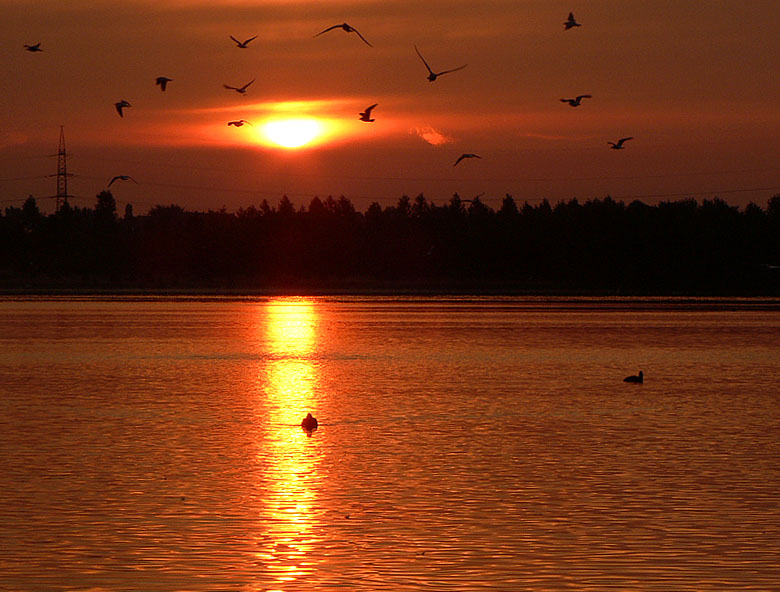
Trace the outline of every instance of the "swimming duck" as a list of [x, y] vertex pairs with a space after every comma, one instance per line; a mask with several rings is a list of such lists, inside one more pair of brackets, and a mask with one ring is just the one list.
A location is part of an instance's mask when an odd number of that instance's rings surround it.
[[643, 373], [640, 369], [638, 375], [632, 375], [625, 378], [624, 377], [624, 382], [633, 383], [643, 383]]
[[311, 431], [318, 427], [318, 423], [317, 418], [313, 417], [311, 413], [307, 413], [307, 416], [301, 421], [301, 426], [304, 430]]

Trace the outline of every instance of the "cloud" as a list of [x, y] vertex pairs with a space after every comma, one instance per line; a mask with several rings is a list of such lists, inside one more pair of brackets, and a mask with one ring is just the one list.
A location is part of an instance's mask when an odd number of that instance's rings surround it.
[[431, 126], [425, 126], [423, 127], [418, 127], [410, 129], [410, 133], [418, 136], [425, 141], [434, 146], [438, 146], [454, 142], [454, 138], [449, 137], [445, 135]]

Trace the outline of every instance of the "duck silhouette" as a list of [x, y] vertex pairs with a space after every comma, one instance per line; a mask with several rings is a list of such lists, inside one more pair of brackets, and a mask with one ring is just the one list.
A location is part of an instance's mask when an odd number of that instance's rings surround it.
[[643, 383], [643, 373], [640, 369], [638, 375], [634, 375], [628, 376], [623, 379], [624, 382], [631, 383], [635, 383], [639, 384]]
[[129, 102], [125, 100], [121, 100], [121, 101], [115, 103], [115, 107], [120, 117], [123, 117], [123, 109], [127, 107], [132, 107], [132, 106]]
[[453, 166], [457, 166], [463, 159], [470, 158], [482, 158], [478, 155], [473, 153], [465, 153], [458, 157]]
[[30, 52], [40, 52], [44, 51], [40, 48], [41, 43], [39, 42], [33, 45], [29, 45], [25, 44], [24, 46], [25, 50], [26, 50]]
[[225, 84], [223, 84], [224, 88], [229, 90], [233, 90], [240, 94], [245, 94], [248, 88], [255, 80], [256, 79], [252, 79], [252, 80], [241, 87], [235, 87]]
[[301, 425], [302, 428], [307, 431], [311, 431], [318, 428], [318, 422], [316, 418], [309, 412], [306, 417], [302, 420]]

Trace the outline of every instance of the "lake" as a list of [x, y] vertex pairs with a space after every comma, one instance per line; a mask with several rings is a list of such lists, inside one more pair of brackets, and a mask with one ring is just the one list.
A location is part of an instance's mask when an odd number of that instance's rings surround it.
[[[201, 298], [7, 298], [0, 299], [0, 591], [414, 591], [780, 590], [780, 300], [423, 297]], [[309, 410], [319, 419], [319, 428], [309, 435], [298, 426]], [[645, 384], [624, 384], [623, 378], [642, 369]]]

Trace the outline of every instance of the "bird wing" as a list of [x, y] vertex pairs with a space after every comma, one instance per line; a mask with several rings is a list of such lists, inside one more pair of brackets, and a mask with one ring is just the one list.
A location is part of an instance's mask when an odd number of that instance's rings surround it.
[[121, 178], [118, 176], [114, 176], [110, 181], [107, 186], [109, 187], [117, 180]]
[[246, 90], [255, 80], [256, 79], [252, 79], [251, 81], [247, 83], [242, 87], [241, 86], [241, 90]]
[[363, 42], [367, 44], [368, 46], [373, 47], [362, 35], [358, 30], [353, 27], [350, 27], [360, 38]]
[[447, 70], [437, 73], [437, 76], [440, 76], [444, 74], [453, 72], [458, 71], [463, 69], [468, 65], [466, 64], [456, 68]]
[[233, 87], [226, 84], [223, 84], [223, 87], [226, 89], [234, 90], [238, 90], [237, 87]]
[[256, 35], [244, 41], [243, 44], [245, 45], [249, 43], [258, 37]]
[[632, 137], [627, 137], [619, 139], [618, 144], [618, 145], [622, 145], [625, 142], [634, 138]]
[[237, 45], [241, 45], [241, 42], [237, 39], [231, 35], [230, 34], [230, 39], [234, 41]]
[[574, 12], [570, 12], [568, 16], [568, 21], [570, 22], [574, 22], [575, 20], [573, 13]]
[[370, 106], [365, 109], [365, 115], [369, 117], [372, 110], [374, 108], [379, 104], [377, 103]]
[[330, 27], [329, 27], [313, 36], [315, 37], [332, 30], [337, 28], [341, 28], [343, 26], [339, 24], [340, 25], [334, 25]]
[[415, 50], [417, 54], [420, 58], [426, 67], [428, 69], [429, 73], [434, 74], [433, 70], [430, 67], [419, 51], [416, 45], [415, 46]]
[[453, 166], [457, 166], [463, 159], [467, 157], [465, 154], [463, 154], [457, 159]]
[[590, 95], [580, 95], [576, 97], [576, 101], [577, 99], [578, 101], [585, 98], [592, 98], [592, 96]]

